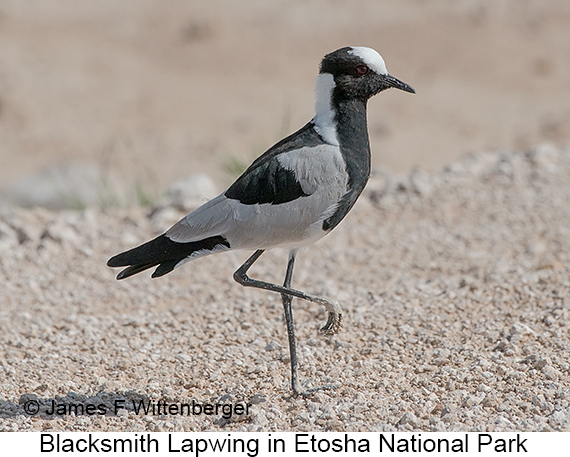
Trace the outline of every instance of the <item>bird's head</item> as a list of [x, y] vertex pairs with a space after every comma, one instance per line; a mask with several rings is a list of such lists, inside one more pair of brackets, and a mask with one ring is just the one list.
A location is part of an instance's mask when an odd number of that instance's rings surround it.
[[345, 98], [352, 98], [366, 100], [384, 90], [393, 87], [411, 93], [415, 93], [414, 89], [409, 85], [390, 75], [387, 71], [385, 63], [380, 54], [371, 48], [363, 47], [344, 47], [326, 55], [321, 62], [319, 78], [328, 80], [328, 87], [334, 82], [334, 90]]

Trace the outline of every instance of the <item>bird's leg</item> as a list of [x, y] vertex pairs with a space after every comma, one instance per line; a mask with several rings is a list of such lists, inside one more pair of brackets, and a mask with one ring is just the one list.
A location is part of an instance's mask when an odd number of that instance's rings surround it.
[[[291, 369], [291, 384], [294, 394], [300, 394], [302, 391], [300, 387], [297, 375], [297, 368], [298, 366], [296, 348], [296, 343], [294, 329], [294, 323], [292, 313], [291, 303], [293, 298], [290, 294], [281, 293], [284, 310], [289, 344]], [[283, 286], [290, 289], [293, 268], [296, 254], [296, 250], [290, 251], [286, 274]]]
[[287, 329], [290, 353], [291, 371], [291, 383], [292, 389], [295, 395], [310, 395], [319, 390], [325, 390], [339, 387], [335, 385], [330, 385], [313, 388], [306, 390], [302, 389], [298, 380], [297, 371], [298, 366], [294, 328], [291, 304], [293, 296], [325, 305], [329, 312], [329, 317], [326, 325], [320, 330], [325, 334], [330, 335], [338, 332], [341, 325], [341, 321], [342, 311], [338, 302], [326, 298], [313, 296], [304, 293], [290, 288], [295, 258], [297, 250], [290, 251], [286, 274], [283, 286], [279, 286], [274, 284], [252, 279], [248, 277], [246, 273], [256, 260], [260, 257], [264, 250], [257, 250], [234, 274], [234, 279], [239, 283], [245, 286], [254, 287], [281, 293]]
[[326, 335], [334, 335], [340, 330], [342, 323], [342, 309], [338, 301], [323, 297], [311, 295], [291, 288], [288, 286], [281, 286], [254, 279], [247, 276], [247, 272], [256, 260], [263, 254], [264, 250], [257, 250], [233, 275], [234, 279], [243, 286], [252, 287], [268, 290], [314, 302], [325, 306], [328, 312], [328, 318], [326, 324], [319, 330]]

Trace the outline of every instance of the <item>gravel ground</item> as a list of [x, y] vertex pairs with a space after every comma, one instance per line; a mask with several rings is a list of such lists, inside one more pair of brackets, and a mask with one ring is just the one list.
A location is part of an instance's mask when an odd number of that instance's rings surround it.
[[[2, 208], [0, 216], [0, 269], [4, 280], [0, 292], [0, 431], [30, 430], [219, 431], [329, 430], [359, 431], [422, 430], [445, 431], [570, 430], [570, 276], [570, 150], [543, 145], [529, 152], [484, 153], [458, 161], [438, 173], [414, 172], [404, 177], [378, 171], [351, 214], [332, 234], [299, 254], [293, 284], [300, 289], [340, 299], [345, 311], [343, 329], [335, 337], [321, 337], [317, 331], [327, 318], [323, 309], [313, 304], [294, 300], [302, 380], [313, 386], [335, 382], [341, 387], [306, 398], [291, 398], [289, 386], [289, 355], [279, 295], [243, 288], [232, 280], [232, 273], [250, 253], [235, 252], [209, 257], [187, 265], [164, 278], [150, 281], [147, 273], [120, 283], [104, 264], [109, 256], [161, 232], [182, 214], [168, 207], [150, 215], [148, 208], [51, 212], [40, 209]], [[249, 405], [247, 415], [237, 408], [231, 418], [219, 415], [137, 414], [132, 403], [161, 401], [177, 403]], [[280, 282], [285, 270], [286, 254], [278, 250], [265, 255], [252, 269], [252, 276]], [[100, 408], [79, 414], [67, 414], [73, 404]], [[48, 414], [52, 399], [67, 413]], [[125, 401], [126, 409], [112, 411], [115, 400]], [[25, 412], [34, 404], [41, 408], [36, 416]]]

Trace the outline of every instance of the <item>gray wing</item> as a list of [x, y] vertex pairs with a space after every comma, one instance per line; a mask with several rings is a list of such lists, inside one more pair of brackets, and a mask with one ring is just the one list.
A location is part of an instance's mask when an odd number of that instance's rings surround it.
[[166, 236], [178, 243], [194, 242], [211, 236], [223, 236], [233, 249], [266, 249], [279, 246], [295, 246], [311, 243], [325, 234], [322, 228], [322, 222], [333, 214], [343, 196], [347, 192], [348, 180], [344, 161], [338, 147], [326, 144], [286, 151], [267, 158], [255, 167], [249, 169], [223, 194], [206, 203], [185, 217], [166, 232]]
[[210, 254], [231, 249], [269, 249], [275, 247], [286, 247], [293, 248], [312, 243], [326, 234], [329, 229], [327, 221], [339, 210], [339, 205], [349, 193], [349, 179], [344, 160], [338, 147], [322, 143], [295, 149], [288, 149], [280, 143], [261, 157], [223, 194], [209, 201], [179, 221], [165, 233], [146, 243], [112, 257], [107, 264], [112, 267], [126, 267], [116, 278], [123, 279], [156, 266], [153, 277], [164, 275], [188, 261]]

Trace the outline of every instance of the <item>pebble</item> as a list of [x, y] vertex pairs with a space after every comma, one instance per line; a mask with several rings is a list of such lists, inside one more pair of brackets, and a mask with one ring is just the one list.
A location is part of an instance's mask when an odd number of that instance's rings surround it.
[[549, 416], [548, 421], [549, 425], [553, 427], [557, 427], [567, 425], [569, 421], [568, 418], [568, 414], [562, 411], [555, 411]]
[[399, 421], [398, 424], [401, 425], [409, 425], [414, 428], [418, 426], [418, 420], [414, 413], [410, 412], [406, 412]]

